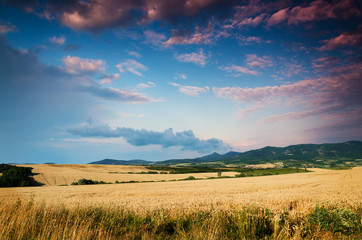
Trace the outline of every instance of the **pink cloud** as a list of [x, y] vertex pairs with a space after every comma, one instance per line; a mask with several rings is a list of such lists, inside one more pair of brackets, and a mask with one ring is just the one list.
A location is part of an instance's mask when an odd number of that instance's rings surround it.
[[246, 61], [248, 66], [253, 67], [258, 67], [263, 68], [273, 66], [273, 62], [270, 57], [267, 56], [259, 57], [255, 54], [248, 54], [247, 57]]
[[195, 32], [192, 34], [185, 34], [179, 31], [174, 29], [172, 32], [173, 36], [169, 38], [165, 43], [164, 41], [164, 45], [168, 46], [173, 45], [177, 45], [198, 44], [207, 44], [211, 43], [212, 38], [214, 35], [214, 30], [212, 24], [208, 24], [210, 25], [206, 28], [203, 28], [198, 26], [195, 28]]
[[267, 23], [269, 24], [267, 25], [274, 25], [279, 23], [282, 22], [288, 18], [288, 10], [290, 9], [286, 8], [284, 9], [282, 9], [275, 13], [269, 18]]
[[[240, 73], [252, 75], [258, 75], [258, 72], [251, 70], [245, 67], [239, 66], [233, 64], [231, 65], [226, 67], [222, 67], [221, 69], [228, 72]], [[236, 74], [235, 76], [240, 76], [240, 74]]]
[[197, 65], [201, 65], [202, 67], [206, 65], [208, 58], [205, 54], [204, 54], [202, 49], [198, 52], [182, 54], [175, 54], [174, 56], [178, 61], [183, 62], [193, 63]]
[[333, 65], [339, 62], [339, 59], [334, 57], [320, 57], [322, 58], [315, 59], [313, 62], [313, 67], [318, 68], [324, 68], [328, 66]]
[[105, 63], [103, 60], [89, 59], [82, 58], [70, 56], [68, 56], [62, 59], [62, 60], [65, 65], [65, 69], [68, 73], [73, 74], [80, 74], [84, 73], [88, 74], [92, 74], [100, 72], [102, 72], [106, 69], [104, 67]]
[[1, 23], [1, 20], [0, 22], [0, 34], [6, 34], [10, 32], [15, 32], [17, 30], [16, 26], [12, 25], [14, 24], [8, 23]]
[[341, 18], [345, 19], [353, 17], [357, 17], [361, 16], [361, 11], [355, 5], [355, 0], [345, 0], [329, 2], [324, 0], [317, 0], [312, 2], [306, 6], [296, 6], [292, 8], [285, 8], [278, 11], [271, 16], [268, 20], [268, 25], [273, 25], [278, 24], [286, 20], [289, 25], [293, 24], [296, 25], [304, 22], [320, 20]]
[[321, 41], [325, 44], [323, 46], [319, 48], [322, 51], [329, 50], [333, 50], [340, 47], [347, 46], [360, 46], [362, 42], [362, 33], [357, 33], [343, 33], [340, 35], [334, 38], [327, 40]]
[[[362, 70], [362, 63], [357, 63], [342, 67], [332, 69], [329, 73], [330, 77], [323, 77], [315, 79], [310, 79], [304, 80], [291, 84], [286, 84], [279, 86], [269, 86], [252, 88], [230, 87], [218, 88], [214, 87], [213, 91], [217, 97], [226, 98], [238, 103], [256, 104], [273, 105], [279, 106], [281, 104], [298, 106], [311, 109], [299, 112], [292, 112], [277, 116], [272, 116], [263, 120], [263, 122], [271, 122], [292, 119], [300, 119], [316, 115], [326, 117], [334, 116], [341, 113], [350, 115], [358, 109], [362, 109], [362, 94], [361, 96], [362, 86], [361, 78]], [[246, 114], [255, 109], [246, 109]]]
[[100, 85], [101, 84], [112, 84], [112, 81], [120, 78], [120, 74], [116, 73], [117, 74], [107, 74], [103, 73], [101, 77]]

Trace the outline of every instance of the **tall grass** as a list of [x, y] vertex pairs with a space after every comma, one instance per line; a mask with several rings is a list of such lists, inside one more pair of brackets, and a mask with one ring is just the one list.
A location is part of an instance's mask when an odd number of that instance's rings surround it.
[[32, 200], [28, 201], [21, 201], [20, 199], [16, 202], [2, 202], [0, 206], [0, 239], [118, 239], [291, 239], [362, 239], [362, 227], [361, 220], [362, 206], [358, 205], [347, 208], [342, 206], [317, 206], [312, 210], [306, 213], [296, 212], [293, 208], [279, 212], [272, 212], [267, 209], [251, 206], [240, 209], [215, 210], [211, 207], [207, 210], [198, 210], [170, 209], [166, 210], [161, 209], [144, 212], [135, 212], [117, 206], [67, 207], [63, 205], [48, 206], [44, 203], [36, 203]]

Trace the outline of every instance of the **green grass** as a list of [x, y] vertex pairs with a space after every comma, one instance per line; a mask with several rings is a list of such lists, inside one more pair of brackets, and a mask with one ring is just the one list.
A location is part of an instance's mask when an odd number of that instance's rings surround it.
[[48, 207], [43, 204], [35, 204], [31, 201], [23, 203], [19, 200], [15, 203], [0, 206], [0, 229], [1, 239], [143, 239], [361, 239], [362, 235], [361, 215], [362, 209], [361, 205], [350, 208], [342, 206], [317, 206], [311, 211], [304, 214], [291, 214], [288, 210], [281, 213], [271, 211], [267, 209], [254, 206], [245, 207], [240, 210], [233, 209], [225, 210], [216, 210], [212, 208], [205, 210], [190, 210], [186, 212], [182, 209], [165, 210], [161, 209], [140, 213], [135, 212], [119, 207], [86, 207], [68, 208], [64, 206]]

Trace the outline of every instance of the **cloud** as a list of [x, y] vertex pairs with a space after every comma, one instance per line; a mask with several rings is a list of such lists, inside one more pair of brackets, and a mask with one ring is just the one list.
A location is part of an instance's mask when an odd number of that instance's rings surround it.
[[[83, 30], [87, 31], [98, 32], [108, 28], [112, 28], [126, 26], [133, 24], [136, 20], [136, 14], [132, 10], [137, 4], [136, 2], [128, 1], [104, 0], [99, 0], [97, 1], [84, 2], [82, 1], [74, 1], [75, 3], [72, 8], [68, 9], [61, 9], [64, 10], [60, 12], [60, 19], [63, 24], [75, 30]], [[51, 9], [55, 11], [55, 9]]]
[[133, 59], [129, 59], [127, 60], [122, 62], [116, 65], [120, 72], [125, 72], [125, 70], [134, 74], [141, 77], [143, 76], [141, 72], [139, 71], [147, 71], [148, 69], [146, 66]]
[[12, 25], [14, 24], [8, 23], [3, 23], [0, 19], [0, 34], [6, 34], [10, 32], [15, 32], [17, 30], [16, 26]]
[[335, 57], [320, 57], [322, 58], [315, 59], [313, 62], [313, 67], [318, 68], [324, 68], [335, 64], [339, 62], [339, 59]]
[[140, 93], [136, 92], [134, 91], [136, 90], [129, 90], [113, 88], [114, 87], [106, 88], [102, 88], [100, 85], [96, 84], [90, 84], [92, 85], [87, 85], [79, 86], [76, 88], [80, 91], [81, 91], [93, 94], [94, 96], [109, 100], [120, 102], [135, 104], [136, 103], [142, 103], [155, 102], [158, 100], [154, 100], [154, 99]]
[[157, 85], [154, 83], [149, 81], [146, 83], [142, 83], [138, 84], [138, 87], [141, 88], [147, 88], [154, 87]]
[[175, 83], [169, 83], [172, 85], [178, 87], [180, 92], [186, 95], [194, 97], [198, 97], [200, 93], [205, 93], [209, 92], [210, 88], [208, 86], [202, 87], [191, 86], [187, 86]]
[[268, 20], [268, 25], [273, 25], [278, 24], [286, 20], [289, 25], [295, 25], [306, 22], [313, 21], [331, 19], [347, 19], [353, 17], [361, 17], [361, 11], [357, 6], [356, 1], [352, 0], [348, 0], [334, 1], [331, 2], [322, 0], [316, 0], [305, 6], [296, 6], [292, 8], [285, 8], [278, 11], [271, 16]]
[[236, 39], [239, 40], [239, 44], [242, 45], [261, 44], [259, 43], [271, 43], [271, 41], [269, 40], [264, 40], [260, 37], [251, 36], [247, 37], [243, 36], [242, 37], [236, 36]]
[[179, 79], [183, 79], [183, 80], [187, 79], [187, 75], [186, 74], [176, 73], [176, 76], [174, 78], [175, 80]]
[[185, 150], [196, 151], [200, 153], [207, 153], [215, 151], [226, 151], [231, 149], [230, 145], [225, 144], [222, 140], [214, 138], [203, 140], [196, 138], [192, 130], [180, 132], [174, 132], [171, 128], [161, 132], [157, 132], [143, 129], [139, 130], [130, 128], [120, 127], [113, 129], [107, 124], [94, 125], [92, 124], [87, 124], [68, 128], [66, 131], [72, 134], [83, 137], [96, 137], [113, 138], [122, 137], [130, 144], [135, 146], [158, 145], [162, 146], [163, 148], [176, 147], [181, 147], [181, 150]]
[[160, 47], [163, 46], [163, 42], [166, 38], [167, 37], [163, 34], [154, 32], [155, 31], [148, 30], [144, 32], [144, 34], [146, 38], [146, 43], [151, 43], [152, 45]]
[[127, 51], [129, 55], [130, 56], [138, 58], [141, 58], [143, 56], [139, 53], [134, 51]]
[[354, 46], [356, 47], [361, 46], [362, 42], [362, 28], [361, 26], [359, 32], [351, 33], [343, 33], [340, 35], [334, 38], [322, 41], [324, 45], [318, 49], [322, 51], [338, 49], [339, 47], [350, 46]]
[[232, 65], [225, 67], [221, 67], [222, 70], [229, 72], [234, 72], [234, 73], [236, 72], [235, 76], [237, 77], [241, 75], [237, 73], [240, 73], [252, 75], [256, 75], [255, 76], [259, 74], [258, 72], [251, 70], [245, 67], [239, 66], [232, 64]]
[[170, 37], [167, 41], [163, 43], [165, 46], [176, 45], [200, 44], [210, 44], [213, 39], [214, 35], [214, 31], [213, 24], [209, 23], [208, 27], [207, 28], [199, 27], [201, 26], [196, 26], [195, 31], [193, 34], [185, 33], [176, 29], [172, 29], [172, 37]]
[[289, 8], [284, 8], [286, 9], [282, 9], [275, 13], [269, 18], [267, 23], [269, 24], [267, 25], [275, 25], [286, 20], [288, 17], [288, 12]]
[[120, 78], [120, 74], [116, 73], [117, 74], [110, 74], [102, 73], [101, 77], [99, 78], [101, 79], [100, 84], [112, 84], [112, 81]]
[[212, 88], [215, 95], [222, 98], [228, 98], [238, 103], [257, 104], [272, 105], [279, 106], [284, 103], [290, 106], [298, 106], [302, 108], [308, 108], [308, 110], [294, 113], [289, 113], [276, 117], [271, 117], [264, 120], [266, 122], [278, 121], [282, 119], [299, 119], [314, 115], [326, 117], [332, 117], [343, 113], [350, 118], [354, 118], [353, 114], [355, 114], [357, 109], [362, 109], [362, 96], [360, 93], [362, 90], [362, 82], [359, 80], [362, 73], [362, 63], [355, 63], [342, 67], [333, 68], [329, 70], [328, 76], [319, 78], [302, 80], [291, 84], [286, 84], [279, 86], [270, 86], [251, 88], [232, 87], [216, 88]]
[[194, 64], [202, 66], [202, 67], [205, 66], [208, 60], [208, 57], [204, 54], [202, 49], [200, 49], [198, 53], [196, 52], [192, 53], [180, 54], [175, 54], [174, 56], [177, 60], [181, 62], [194, 63]]
[[105, 62], [102, 60], [88, 59], [70, 56], [68, 54], [68, 56], [62, 59], [62, 60], [65, 65], [65, 69], [68, 73], [73, 74], [94, 74], [100, 72], [102, 72], [106, 69], [104, 68]]
[[63, 45], [65, 43], [66, 39], [64, 36], [59, 36], [61, 37], [52, 36], [54, 37], [49, 38], [49, 41], [52, 43], [59, 45]]
[[249, 54], [245, 57], [247, 57], [246, 61], [248, 66], [251, 67], [258, 67], [263, 68], [273, 66], [273, 62], [270, 57], [267, 56], [259, 57], [255, 54]]

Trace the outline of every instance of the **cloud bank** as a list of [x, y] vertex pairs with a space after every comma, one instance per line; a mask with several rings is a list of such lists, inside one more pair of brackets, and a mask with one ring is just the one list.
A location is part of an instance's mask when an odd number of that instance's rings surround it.
[[90, 124], [82, 125], [69, 128], [66, 130], [71, 134], [83, 137], [96, 137], [113, 138], [122, 137], [130, 144], [135, 146], [158, 145], [162, 146], [163, 148], [176, 147], [181, 147], [181, 150], [185, 150], [196, 151], [200, 153], [208, 153], [216, 151], [226, 152], [232, 148], [229, 145], [225, 144], [222, 140], [214, 138], [203, 140], [196, 138], [192, 130], [180, 132], [173, 132], [173, 128], [166, 129], [165, 131], [161, 132], [152, 131], [144, 129], [139, 130], [130, 128], [120, 127], [112, 129], [108, 124], [95, 125], [91, 123]]

